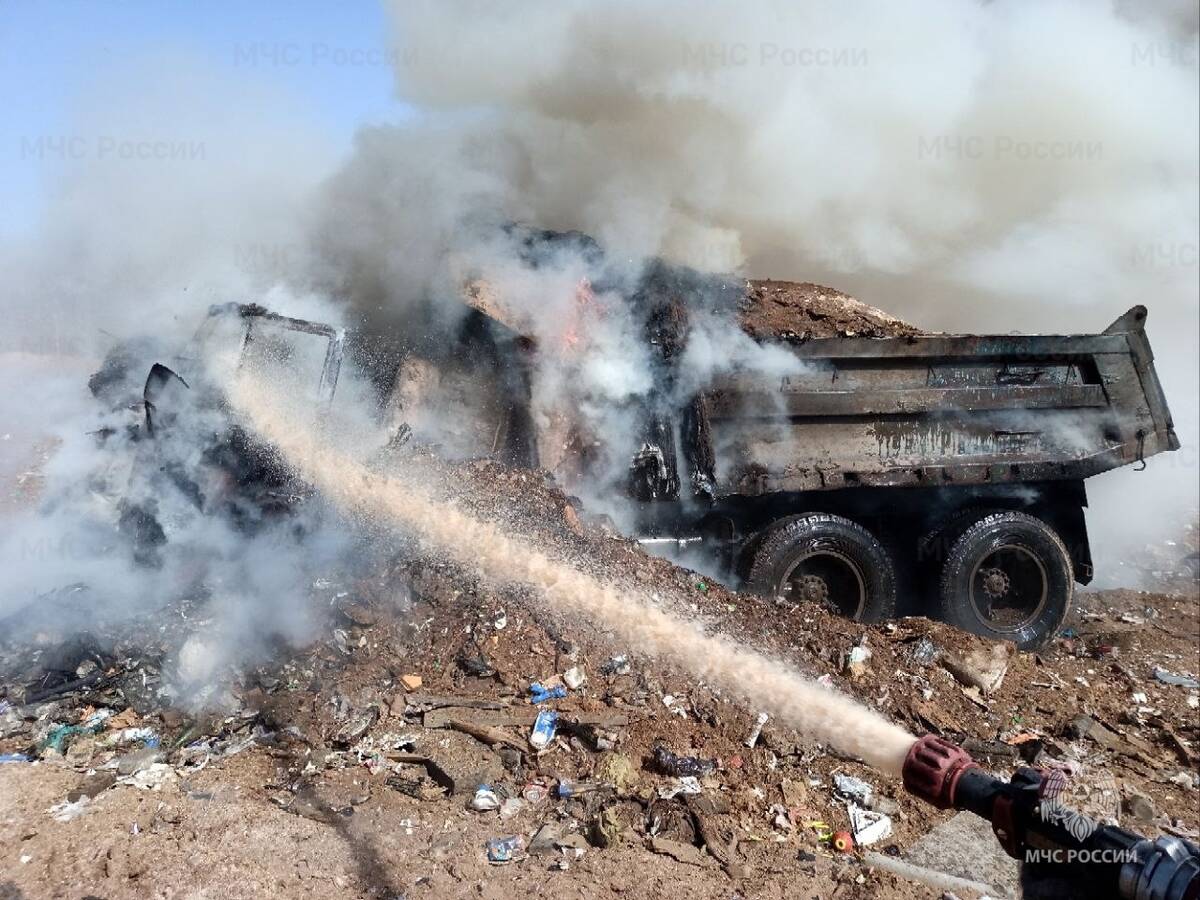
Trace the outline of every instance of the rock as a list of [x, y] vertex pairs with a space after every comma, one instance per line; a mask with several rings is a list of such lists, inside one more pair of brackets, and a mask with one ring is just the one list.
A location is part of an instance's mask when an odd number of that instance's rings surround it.
[[1157, 815], [1157, 811], [1151, 799], [1144, 794], [1132, 792], [1123, 800], [1124, 813], [1138, 821], [1148, 823], [1153, 822]]
[[669, 856], [679, 862], [700, 867], [713, 867], [718, 864], [713, 858], [707, 855], [695, 846], [672, 840], [658, 837], [651, 837], [649, 843], [650, 849], [654, 852]]
[[146, 769], [162, 760], [162, 753], [157, 749], [148, 747], [122, 755], [117, 761], [117, 771], [120, 776], [129, 776]]
[[[991, 694], [1001, 686], [1015, 648], [1011, 642], [987, 642], [984, 646], [980, 646], [964, 654], [944, 653], [941, 664], [964, 686], [978, 688], [985, 696]], [[981, 644], [986, 643], [979, 639]]]
[[406, 674], [401, 677], [401, 682], [406, 690], [415, 690], [421, 687], [423, 683], [423, 680], [421, 676], [416, 674]]
[[117, 779], [115, 774], [110, 771], [101, 771], [89, 776], [82, 781], [79, 786], [67, 794], [66, 798], [68, 802], [73, 803], [83, 798], [92, 799], [115, 784]]
[[563, 518], [564, 522], [571, 531], [577, 535], [583, 536], [585, 533], [584, 528], [574, 507], [567, 503], [563, 510]]

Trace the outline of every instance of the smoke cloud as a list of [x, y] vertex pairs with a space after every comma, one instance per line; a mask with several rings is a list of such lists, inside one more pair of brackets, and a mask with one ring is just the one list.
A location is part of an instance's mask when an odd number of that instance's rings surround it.
[[[1156, 460], [1137, 483], [1141, 509], [1118, 526], [1094, 515], [1099, 558], [1138, 549], [1193, 520], [1197, 483], [1197, 377], [1191, 338], [1197, 331], [1198, 166], [1197, 14], [1193, 4], [939, 1], [916, 14], [886, 1], [845, 8], [813, 3], [633, 2], [436, 3], [392, 2], [398, 94], [425, 112], [412, 126], [370, 131], [333, 188], [344, 201], [348, 184], [362, 202], [339, 202], [324, 231], [340, 230], [359, 264], [394, 277], [397, 303], [437, 281], [439, 250], [460, 241], [463, 220], [516, 220], [591, 234], [633, 270], [654, 254], [706, 271], [825, 281], [933, 331], [1098, 332], [1136, 301], [1150, 305], [1150, 335], [1186, 451]], [[1095, 482], [1101, 505], [1135, 484], [1126, 470]]]

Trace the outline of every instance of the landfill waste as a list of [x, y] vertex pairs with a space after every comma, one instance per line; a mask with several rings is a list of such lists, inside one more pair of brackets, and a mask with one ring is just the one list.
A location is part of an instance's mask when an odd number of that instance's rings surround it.
[[602, 782], [592, 781], [574, 781], [566, 779], [560, 779], [556, 788], [556, 795], [563, 799], [590, 793], [602, 790], [605, 786]]
[[632, 670], [627, 656], [622, 654], [614, 656], [601, 665], [599, 671], [605, 675], [627, 675]]
[[892, 822], [890, 817], [882, 813], [864, 809], [851, 802], [848, 806], [852, 834], [857, 845], [862, 846], [869, 846], [892, 835]]
[[851, 853], [854, 849], [854, 841], [852, 835], [848, 832], [843, 830], [834, 832], [829, 839], [831, 846], [840, 853]]
[[1156, 666], [1153, 670], [1153, 675], [1155, 679], [1164, 684], [1194, 689], [1200, 688], [1200, 680], [1192, 677], [1176, 674]]
[[4, 754], [0, 754], [0, 764], [19, 763], [31, 762], [31, 757], [20, 753], [6, 753]]
[[490, 785], [482, 784], [476, 789], [475, 793], [470, 802], [471, 809], [478, 811], [491, 811], [499, 809], [501, 805], [501, 800], [497, 794]]
[[754, 726], [750, 734], [746, 739], [745, 744], [748, 748], [752, 749], [756, 746], [764, 726], [769, 718], [768, 714], [764, 712], [760, 712], [756, 718]]
[[856, 777], [838, 773], [834, 775], [834, 783], [835, 789], [840, 796], [854, 801], [862, 806], [869, 806], [872, 798], [873, 788], [866, 782]]
[[538, 714], [534, 722], [529, 739], [529, 744], [538, 750], [544, 750], [555, 738], [558, 715], [554, 710], [542, 710]]
[[506, 864], [521, 859], [525, 857], [525, 842], [523, 837], [518, 835], [501, 838], [495, 838], [488, 841], [486, 845], [486, 851], [488, 862], [495, 864]]
[[539, 683], [533, 683], [529, 686], [530, 702], [534, 704], [539, 704], [556, 699], [564, 699], [567, 695], [567, 691], [565, 687], [561, 685], [550, 687], [543, 686]]
[[692, 756], [684, 756], [676, 755], [664, 746], [660, 744], [655, 747], [653, 753], [654, 762], [657, 769], [664, 774], [679, 777], [703, 777], [711, 774], [717, 770], [719, 762], [715, 759], [708, 759]]
[[567, 687], [573, 690], [578, 690], [586, 683], [586, 676], [584, 668], [580, 666], [576, 666], [568, 669], [564, 672], [562, 678]]
[[697, 796], [703, 793], [703, 788], [696, 776], [684, 776], [677, 779], [672, 783], [658, 787], [658, 796], [663, 799], [671, 799], [678, 795]]

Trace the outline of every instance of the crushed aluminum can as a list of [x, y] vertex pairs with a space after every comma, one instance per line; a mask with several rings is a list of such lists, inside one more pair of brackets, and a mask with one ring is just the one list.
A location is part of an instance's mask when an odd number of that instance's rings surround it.
[[540, 782], [531, 782], [523, 789], [522, 796], [525, 801], [531, 804], [537, 804], [544, 800], [548, 795], [549, 791], [547, 786]]
[[523, 837], [518, 835], [501, 838], [495, 838], [487, 841], [486, 846], [487, 857], [488, 861], [494, 864], [505, 864], [523, 858], [525, 854], [525, 841]]
[[558, 714], [552, 710], [541, 710], [534, 721], [529, 739], [529, 743], [537, 750], [544, 750], [555, 738]]

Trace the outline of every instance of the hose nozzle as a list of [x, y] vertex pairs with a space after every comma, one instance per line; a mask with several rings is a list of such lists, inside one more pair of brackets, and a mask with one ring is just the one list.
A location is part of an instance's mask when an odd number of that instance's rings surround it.
[[964, 772], [977, 766], [971, 756], [959, 746], [935, 735], [926, 735], [915, 742], [909, 750], [902, 768], [903, 785], [909, 793], [941, 809], [953, 808], [955, 804], [955, 788], [959, 779]]

